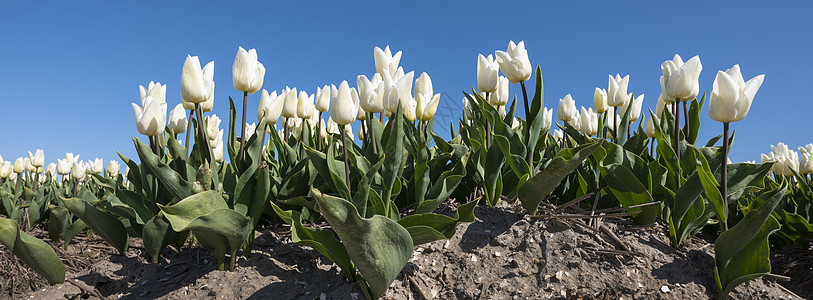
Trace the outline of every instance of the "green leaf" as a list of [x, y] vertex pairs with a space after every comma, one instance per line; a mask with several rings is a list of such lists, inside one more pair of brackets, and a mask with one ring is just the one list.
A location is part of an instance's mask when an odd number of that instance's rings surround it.
[[502, 191], [501, 176], [502, 178], [501, 170], [505, 161], [504, 157], [499, 147], [495, 142], [488, 149], [486, 157], [484, 180], [484, 187], [487, 201], [490, 207], [496, 205], [500, 198]]
[[63, 198], [62, 200], [66, 208], [81, 219], [88, 226], [101, 237], [115, 248], [122, 254], [126, 253], [129, 245], [129, 236], [123, 224], [119, 219], [108, 213], [104, 212], [89, 204], [85, 199], [71, 198]]
[[[526, 126], [529, 126], [529, 134], [527, 138], [527, 142], [525, 144], [529, 151], [533, 151], [541, 134], [542, 134], [544, 107], [544, 89], [543, 80], [541, 72], [541, 67], [537, 65], [535, 76], [535, 81], [536, 89], [530, 105], [530, 111], [531, 117], [526, 122]], [[532, 164], [532, 162], [527, 162], [528, 164]], [[521, 174], [517, 174], [517, 176], [521, 176]]]
[[65, 268], [61, 260], [50, 246], [44, 242], [31, 236], [20, 230], [16, 222], [0, 216], [0, 242], [4, 245], [17, 257], [24, 263], [37, 273], [44, 277], [52, 286], [65, 281]]
[[142, 239], [145, 250], [150, 257], [152, 257], [154, 263], [158, 263], [161, 251], [171, 242], [173, 237], [177, 236], [177, 233], [172, 230], [168, 221], [161, 212], [147, 221], [142, 230]]
[[769, 251], [768, 236], [780, 228], [779, 222], [770, 215], [787, 190], [787, 183], [783, 182], [778, 189], [774, 189], [759, 196], [759, 200], [753, 202], [752, 207], [762, 202], [758, 208], [751, 209], [739, 223], [721, 234], [715, 242], [715, 277], [720, 293], [720, 298], [725, 299], [731, 290], [741, 283], [769, 273], [771, 269], [769, 257]]
[[416, 214], [432, 212], [452, 194], [463, 179], [466, 174], [466, 166], [470, 153], [466, 153], [455, 165], [452, 170], [444, 171], [427, 192], [425, 201], [416, 206], [415, 212]]
[[705, 157], [694, 147], [688, 147], [695, 152], [697, 171], [699, 178], [704, 190], [705, 194], [709, 201], [714, 207], [719, 220], [722, 224], [727, 224], [727, 215], [725, 212], [725, 208], [727, 204], [722, 198], [720, 190], [720, 186], [714, 178]]
[[404, 132], [403, 115], [400, 104], [397, 110], [390, 118], [384, 130], [382, 141], [385, 155], [381, 173], [383, 181], [384, 188], [388, 191], [392, 190], [395, 182], [398, 178], [398, 174], [402, 171], [402, 164]]
[[142, 163], [148, 166], [160, 181], [163, 186], [177, 199], [183, 199], [192, 195], [193, 184], [183, 178], [179, 173], [160, 161], [159, 157], [150, 151], [149, 146], [144, 144], [134, 137], [133, 139], [137, 152]]
[[473, 211], [476, 206], [478, 201], [474, 200], [462, 205], [458, 207], [454, 217], [432, 213], [414, 214], [403, 218], [397, 222], [406, 229], [410, 234], [414, 245], [420, 245], [442, 239], [449, 239], [453, 237], [456, 232], [457, 224], [474, 221]]
[[[627, 167], [616, 164], [605, 166], [600, 170], [610, 190], [623, 207], [649, 203], [654, 202], [646, 186], [637, 179]], [[643, 208], [641, 212], [634, 217], [635, 223], [641, 225], [654, 223], [656, 215], [656, 207], [651, 205]]]
[[360, 217], [352, 203], [343, 199], [323, 194], [313, 188], [312, 190], [322, 214], [342, 241], [349, 255], [369, 287], [369, 295], [376, 299], [384, 295], [387, 289], [403, 268], [411, 256], [413, 248], [412, 238], [406, 229], [394, 221], [386, 217], [379, 215], [366, 219]]
[[524, 208], [532, 215], [536, 213], [538, 206], [544, 199], [548, 195], [555, 189], [563, 179], [571, 173], [588, 157], [595, 151], [601, 147], [603, 140], [586, 144], [573, 149], [566, 149], [559, 152], [542, 171], [538, 173], [519, 188], [518, 196]]

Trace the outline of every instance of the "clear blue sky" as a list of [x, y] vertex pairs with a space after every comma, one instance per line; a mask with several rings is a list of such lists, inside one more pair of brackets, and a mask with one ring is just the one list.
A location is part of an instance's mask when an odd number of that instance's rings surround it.
[[[264, 86], [268, 91], [291, 86], [314, 93], [317, 86], [348, 80], [354, 86], [356, 74], [374, 74], [373, 47], [387, 45], [404, 53], [400, 64], [408, 71], [429, 73], [436, 91], [451, 94], [450, 107], [458, 107], [463, 92], [476, 84], [476, 55], [506, 48], [509, 40], [525, 41], [532, 64], [541, 64], [545, 83], [546, 106], [555, 108], [559, 99], [570, 92], [579, 106], [591, 106], [594, 87], [607, 88], [607, 74], [630, 74], [629, 91], [645, 94], [644, 107], [654, 107], [659, 93], [660, 63], [678, 53], [685, 59], [699, 54], [704, 68], [700, 76], [701, 92], [710, 93], [716, 72], [740, 63], [746, 80], [763, 72], [767, 76], [746, 119], [731, 125], [738, 135], [730, 155], [733, 161], [759, 160], [759, 154], [770, 151], [770, 145], [783, 141], [793, 148], [813, 142], [809, 88], [813, 78], [810, 55], [813, 50], [813, 6], [810, 2], [762, 1], [639, 1], [635, 3], [568, 1], [523, 3], [508, 6], [496, 1], [400, 1], [256, 3], [243, 4], [169, 1], [128, 3], [113, 1], [39, 3], [15, 1], [1, 5], [0, 16], [0, 153], [8, 161], [37, 148], [45, 149], [47, 163], [55, 161], [67, 152], [79, 153], [83, 159], [117, 159], [116, 150], [135, 159], [131, 136], [138, 136], [130, 103], [138, 101], [138, 85], [146, 85], [152, 80], [167, 84], [168, 109], [179, 103], [181, 67], [187, 54], [199, 56], [202, 63], [215, 60], [215, 114], [227, 117], [228, 95], [238, 100], [242, 94], [233, 89], [231, 69], [237, 47], [255, 48], [267, 70]], [[702, 142], [722, 131], [722, 125], [709, 119], [703, 110]], [[253, 123], [260, 94], [249, 95], [249, 120]], [[521, 93], [517, 85], [512, 92]]]

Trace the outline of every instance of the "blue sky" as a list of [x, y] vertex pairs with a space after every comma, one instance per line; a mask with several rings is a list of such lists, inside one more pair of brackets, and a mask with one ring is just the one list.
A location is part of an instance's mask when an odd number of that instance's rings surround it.
[[[256, 49], [267, 70], [264, 87], [270, 91], [289, 86], [315, 93], [316, 87], [348, 80], [354, 86], [356, 74], [374, 74], [373, 47], [387, 45], [404, 53], [400, 65], [417, 73], [426, 72], [431, 76], [435, 91], [450, 94], [450, 109], [458, 108], [462, 92], [476, 85], [476, 55], [506, 48], [509, 40], [525, 41], [532, 64], [541, 64], [545, 85], [546, 106], [555, 109], [559, 99], [570, 92], [578, 106], [591, 106], [594, 87], [607, 87], [607, 74], [630, 74], [629, 91], [645, 94], [644, 107], [654, 107], [659, 93], [660, 64], [677, 53], [686, 59], [698, 54], [704, 67], [700, 77], [701, 92], [710, 93], [716, 71], [740, 64], [746, 80], [761, 73], [767, 75], [748, 116], [730, 127], [738, 133], [730, 155], [733, 161], [756, 160], [778, 142], [786, 142], [792, 149], [813, 142], [809, 85], [813, 80], [810, 55], [813, 44], [813, 6], [810, 2], [760, 1], [681, 1], [679, 7], [667, 1], [645, 1], [617, 3], [574, 1], [520, 3], [508, 6], [500, 2], [392, 1], [266, 3], [257, 2], [241, 4], [173, 1], [126, 3], [111, 1], [78, 4], [71, 2], [39, 3], [19, 1], [3, 4], [0, 15], [0, 153], [8, 161], [40, 147], [45, 150], [47, 162], [52, 162], [70, 152], [81, 154], [81, 159], [117, 159], [116, 150], [135, 159], [131, 136], [138, 136], [130, 103], [138, 101], [138, 86], [154, 81], [166, 83], [169, 109], [179, 102], [181, 68], [187, 54], [199, 56], [202, 63], [215, 60], [215, 114], [227, 117], [228, 97], [241, 98], [231, 83], [231, 67], [238, 46]], [[700, 140], [704, 141], [722, 132], [722, 125], [709, 119], [704, 107]], [[249, 120], [253, 123], [260, 93], [249, 96]], [[511, 91], [522, 96], [517, 84]]]

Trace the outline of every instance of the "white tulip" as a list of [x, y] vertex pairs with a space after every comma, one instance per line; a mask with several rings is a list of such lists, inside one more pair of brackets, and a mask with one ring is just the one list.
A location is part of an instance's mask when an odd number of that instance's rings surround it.
[[383, 98], [384, 94], [383, 92], [384, 88], [382, 74], [377, 73], [372, 76], [372, 79], [368, 79], [365, 75], [361, 75], [357, 76], [357, 83], [361, 108], [366, 112], [379, 113], [384, 109]]
[[323, 86], [325, 87], [317, 88], [317, 92], [315, 98], [315, 109], [321, 112], [329, 112], [330, 98], [331, 96], [330, 91], [330, 87], [327, 85]]
[[45, 172], [45, 174], [49, 174], [52, 178], [55, 177], [56, 173], [56, 164], [52, 162], [47, 165]]
[[262, 63], [258, 62], [258, 57], [255, 49], [251, 49], [247, 52], [244, 48], [240, 47], [239, 48], [233, 64], [233, 84], [235, 88], [240, 91], [247, 92], [252, 94], [260, 90], [263, 84], [265, 72], [266, 71]]
[[38, 149], [33, 153], [29, 151], [28, 152], [29, 158], [31, 162], [32, 165], [37, 168], [40, 168], [44, 166], [44, 154], [43, 150], [39, 149]]
[[582, 105], [581, 110], [580, 131], [585, 134], [589, 136], [595, 135], [598, 130], [598, 116], [591, 108], [585, 109]]
[[284, 93], [285, 95], [285, 100], [283, 106], [282, 112], [282, 116], [286, 118], [293, 118], [297, 117], [298, 95], [296, 87], [290, 88], [286, 86]]
[[214, 70], [214, 61], [208, 63], [201, 69], [199, 58], [195, 56], [188, 55], [183, 65], [181, 80], [181, 97], [185, 102], [194, 103], [202, 103], [213, 98], [214, 86], [213, 76]]
[[813, 152], [809, 151], [805, 148], [799, 146], [800, 160], [798, 172], [805, 175], [808, 174], [813, 174]]
[[221, 123], [221, 119], [215, 114], [213, 114], [205, 119], [207, 119], [207, 134], [210, 141], [215, 139], [215, 137], [218, 132]]
[[347, 81], [343, 81], [338, 88], [338, 93], [335, 99], [333, 99], [330, 105], [330, 116], [333, 121], [340, 125], [347, 125], [355, 121], [358, 107], [358, 98], [353, 96]]
[[73, 161], [70, 159], [65, 158], [67, 159], [58, 159], [57, 162], [57, 173], [60, 175], [67, 175], [70, 173], [71, 169], [73, 166]]
[[120, 173], [120, 165], [117, 161], [113, 160], [110, 160], [108, 164], [106, 172], [111, 177], [117, 177]]
[[743, 119], [748, 113], [755, 95], [764, 80], [764, 74], [755, 77], [745, 82], [740, 71], [739, 65], [734, 65], [732, 68], [725, 71], [718, 71], [709, 101], [709, 117], [716, 121], [725, 123], [739, 121]]
[[392, 76], [394, 75], [398, 68], [398, 67], [402, 53], [403, 52], [399, 51], [393, 56], [390, 49], [387, 45], [384, 50], [378, 47], [374, 47], [374, 58], [375, 62], [376, 72], [381, 74], [388, 73]]
[[132, 107], [134, 111], [138, 132], [144, 135], [151, 136], [162, 134], [166, 125], [166, 114], [167, 104], [164, 102], [154, 98], [148, 95], [142, 102], [142, 106], [139, 106], [132, 102]]
[[563, 139], [563, 135], [564, 135], [562, 130], [558, 129], [554, 130], [553, 136], [555, 140], [560, 141]]
[[98, 174], [102, 173], [104, 170], [103, 160], [100, 158], [96, 158], [95, 160], [91, 161], [89, 161], [87, 166], [91, 173]]
[[188, 123], [184, 108], [182, 104], [178, 104], [169, 114], [169, 120], [167, 126], [172, 130], [174, 134], [185, 133]]
[[0, 162], [0, 178], [8, 178], [12, 173], [13, 168], [13, 164], [12, 163], [7, 161], [2, 161], [4, 162]]
[[499, 75], [497, 82], [498, 82], [497, 87], [495, 92], [491, 94], [489, 101], [490, 104], [496, 106], [502, 106], [506, 105], [509, 99], [509, 80], [505, 77]]
[[284, 92], [279, 95], [274, 90], [270, 95], [264, 88], [261, 95], [260, 105], [258, 109], [257, 116], [258, 120], [260, 120], [265, 116], [266, 125], [271, 125], [276, 123], [280, 116], [286, 96]]
[[503, 74], [513, 83], [517, 83], [525, 81], [529, 79], [532, 73], [532, 69], [524, 43], [524, 41], [520, 41], [519, 44], [514, 44], [514, 42], [510, 40], [507, 51], [496, 51], [495, 53], [497, 62]]
[[548, 109], [548, 108], [543, 108], [542, 123], [542, 131], [547, 131], [551, 128], [552, 124], [552, 115], [553, 111], [552, 108]]
[[314, 107], [314, 95], [308, 95], [306, 91], [300, 91], [297, 103], [297, 117], [304, 119], [309, 119], [313, 115]]
[[148, 86], [148, 88], [144, 88], [143, 86], [139, 85], [140, 100], [143, 107], [146, 98], [149, 96], [156, 100], [158, 100], [162, 102], [166, 102], [166, 84], [162, 85], [158, 82], [151, 81]]
[[607, 92], [607, 101], [608, 105], [614, 107], [618, 107], [623, 105], [629, 100], [627, 95], [627, 91], [629, 80], [629, 74], [622, 78], [618, 73], [615, 77], [609, 74], [609, 86]]
[[424, 94], [433, 95], [433, 88], [430, 76], [424, 71], [415, 81], [414, 90], [414, 94], [416, 98], [418, 94]]
[[[220, 142], [217, 146], [212, 149], [214, 156], [214, 160], [218, 162], [223, 162], [223, 144], [225, 143]], [[222, 141], [222, 138], [223, 132], [221, 129], [218, 139]]]
[[637, 96], [634, 100], [628, 102], [620, 108], [619, 112], [623, 114], [626, 112], [630, 104], [632, 104], [632, 108], [630, 110], [630, 114], [629, 121], [632, 122], [636, 121], [640, 117], [641, 113], [642, 104], [644, 96], [643, 94]]
[[603, 113], [607, 111], [609, 107], [608, 105], [607, 98], [607, 94], [606, 90], [596, 87], [595, 89], [593, 101], [593, 107], [596, 111], [598, 113]]
[[423, 94], [417, 94], [416, 101], [416, 113], [417, 119], [426, 122], [430, 121], [434, 116], [438, 106], [440, 97], [440, 94], [436, 94], [430, 98], [428, 94]]
[[497, 83], [499, 69], [499, 65], [492, 55], [484, 56], [482, 54], [478, 54], [477, 73], [477, 77], [478, 91], [483, 92], [493, 92], [497, 90]]
[[563, 121], [568, 122], [576, 118], [577, 109], [576, 109], [575, 102], [570, 94], [567, 94], [564, 98], [560, 99], [557, 112], [557, 116], [559, 120]]
[[73, 164], [71, 174], [73, 176], [71, 177], [80, 181], [84, 181], [86, 176], [87, 166], [84, 162], [77, 162]]
[[702, 67], [699, 57], [695, 56], [685, 63], [677, 53], [672, 60], [668, 60], [661, 64], [662, 71], [661, 84], [662, 90], [670, 100], [668, 103], [675, 102], [676, 99], [690, 100], [696, 98], [699, 92], [699, 85], [698, 81]]
[[647, 121], [645, 127], [645, 133], [649, 139], [654, 138], [655, 138], [655, 129], [654, 125], [653, 118], [650, 117]]
[[246, 123], [245, 130], [244, 134], [240, 136], [242, 137], [241, 138], [245, 137], [246, 142], [251, 136], [255, 134], [256, 128], [256, 123], [250, 123], [252, 124]]

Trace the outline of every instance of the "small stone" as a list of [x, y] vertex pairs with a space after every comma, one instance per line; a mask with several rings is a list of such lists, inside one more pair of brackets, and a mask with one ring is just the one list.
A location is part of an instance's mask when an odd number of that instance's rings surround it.
[[670, 288], [668, 286], [664, 285], [659, 289], [664, 293], [666, 293], [670, 292]]
[[557, 280], [561, 280], [564, 274], [564, 271], [560, 271], [562, 270], [555, 272], [555, 276]]
[[472, 255], [471, 260], [473, 262], [477, 262], [478, 260], [476, 256]]
[[321, 293], [319, 298], [321, 299], [319, 300], [326, 300], [326, 295], [325, 293]]
[[640, 282], [638, 283], [637, 284], [638, 288], [643, 288], [644, 287]]
[[501, 253], [499, 252], [495, 252], [494, 255], [496, 257], [500, 257], [501, 255]]
[[359, 299], [358, 298], [359, 294], [357, 293], [351, 293], [350, 295], [353, 300]]

